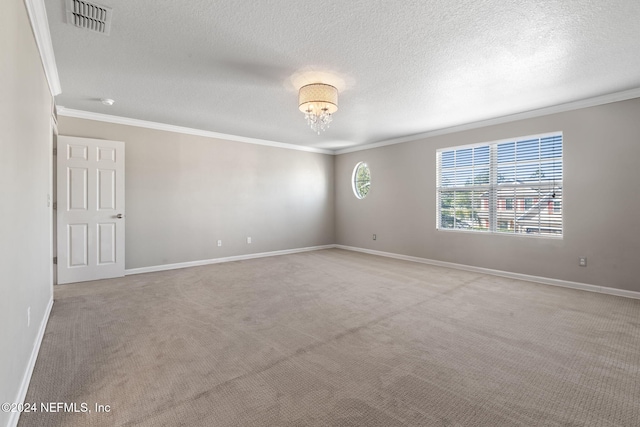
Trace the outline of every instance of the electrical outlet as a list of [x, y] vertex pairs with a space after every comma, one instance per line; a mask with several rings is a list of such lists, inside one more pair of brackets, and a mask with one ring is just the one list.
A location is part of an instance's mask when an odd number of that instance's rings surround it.
[[375, 234], [373, 234], [373, 240], [377, 240], [377, 235]]
[[587, 258], [585, 257], [580, 257], [579, 260], [579, 266], [584, 267], [588, 266], [587, 265]]
[[31, 312], [31, 308], [29, 307], [28, 306], [27, 313], [27, 325], [29, 328], [30, 324]]
[[217, 242], [217, 246], [220, 247], [222, 246], [222, 240], [218, 240]]
[[252, 243], [252, 239], [251, 237], [247, 237], [247, 244], [251, 244]]

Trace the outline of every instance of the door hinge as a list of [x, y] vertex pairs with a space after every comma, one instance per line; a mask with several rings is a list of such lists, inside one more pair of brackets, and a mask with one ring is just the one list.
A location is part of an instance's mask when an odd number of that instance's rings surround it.
[[57, 210], [57, 202], [53, 202], [53, 209], [56, 210]]
[[53, 148], [53, 154], [54, 156], [57, 155], [57, 148]]
[[57, 257], [53, 257], [53, 264], [56, 265], [57, 265], [58, 260]]

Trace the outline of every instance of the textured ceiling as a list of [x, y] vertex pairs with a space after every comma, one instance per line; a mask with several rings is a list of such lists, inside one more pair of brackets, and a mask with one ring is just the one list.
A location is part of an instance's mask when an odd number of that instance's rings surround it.
[[[98, 0], [99, 4], [113, 8], [113, 20], [109, 37], [66, 25], [64, 0], [45, 0], [62, 92], [55, 101], [63, 107], [325, 149], [337, 149], [381, 141], [546, 107], [640, 87], [640, 1], [543, 0], [506, 2], [499, 0], [325, 0], [321, 1], [155, 0]], [[329, 130], [318, 136], [309, 129], [297, 106], [297, 88], [317, 76], [340, 87], [340, 107]], [[98, 101], [104, 97], [117, 101], [109, 108]]]

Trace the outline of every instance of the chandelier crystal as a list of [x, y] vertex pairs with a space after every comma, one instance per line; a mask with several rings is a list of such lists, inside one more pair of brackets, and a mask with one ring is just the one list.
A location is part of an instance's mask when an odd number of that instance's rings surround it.
[[304, 113], [307, 123], [313, 131], [319, 134], [327, 129], [332, 120], [332, 114], [338, 110], [338, 92], [335, 87], [327, 84], [315, 83], [301, 87], [299, 91], [299, 110]]

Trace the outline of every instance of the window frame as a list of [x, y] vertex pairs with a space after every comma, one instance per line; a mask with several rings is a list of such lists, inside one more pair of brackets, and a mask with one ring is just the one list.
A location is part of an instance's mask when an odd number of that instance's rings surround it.
[[[562, 239], [564, 235], [564, 206], [565, 200], [563, 184], [564, 176], [564, 135], [562, 131], [509, 138], [493, 141], [440, 148], [436, 150], [436, 231], [473, 233], [499, 235], [508, 235], [524, 237]], [[506, 163], [498, 163], [498, 146], [507, 143], [525, 142], [530, 140], [550, 138], [551, 137], [560, 137], [561, 155], [553, 158], [538, 158], [536, 164], [540, 165], [559, 161], [561, 179], [553, 181], [554, 198], [557, 187], [561, 193], [561, 199], [549, 201], [550, 210], [560, 215], [560, 227], [548, 227], [559, 232], [548, 232], [544, 234], [518, 231], [501, 231], [499, 221], [504, 221], [503, 217], [498, 219], [498, 210], [506, 211], [507, 198], [502, 199], [505, 206], [501, 207], [498, 193], [501, 188], [515, 191], [519, 188], [530, 188], [536, 182], [519, 182], [515, 180], [507, 184], [498, 180], [498, 167]], [[442, 177], [442, 153], [446, 152], [480, 148], [481, 147], [489, 147], [489, 183], [445, 186], [441, 185]], [[472, 203], [481, 203], [477, 206], [484, 208], [483, 198], [473, 199], [475, 191], [488, 193], [488, 213], [487, 218], [488, 225], [486, 229], [477, 229], [455, 226], [458, 219], [454, 212], [454, 227], [446, 227], [442, 227], [441, 196], [443, 192], [454, 192], [454, 199], [458, 192], [471, 192]], [[521, 198], [514, 195], [512, 199], [512, 211], [518, 210], [518, 203], [525, 204], [525, 198]], [[479, 166], [472, 162], [470, 167], [462, 167], [473, 171]], [[544, 229], [543, 225], [540, 221], [538, 230]], [[543, 211], [540, 206], [538, 216]], [[541, 180], [539, 183], [550, 184]], [[477, 212], [472, 207], [472, 213]], [[530, 161], [522, 161], [523, 164]], [[453, 169], [458, 170], [456, 165]], [[533, 205], [536, 205], [535, 199]]]
[[[367, 163], [363, 161], [359, 161], [353, 169], [351, 183], [353, 192], [357, 199], [361, 200], [367, 197], [370, 191], [371, 185], [371, 172], [369, 167]], [[362, 195], [358, 189], [357, 183], [358, 169], [363, 166], [367, 168], [369, 177], [368, 180], [368, 185], [369, 189], [368, 189], [366, 194]]]

